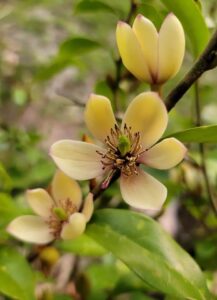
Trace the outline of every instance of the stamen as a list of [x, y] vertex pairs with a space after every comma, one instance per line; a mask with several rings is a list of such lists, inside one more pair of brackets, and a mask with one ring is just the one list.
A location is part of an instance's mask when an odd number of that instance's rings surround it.
[[127, 176], [138, 175], [137, 169], [139, 164], [138, 159], [141, 154], [145, 151], [142, 147], [141, 142], [141, 136], [139, 132], [133, 133], [131, 125], [129, 128], [125, 122], [122, 132], [116, 123], [114, 127], [110, 129], [110, 135], [106, 137], [105, 142], [107, 146], [107, 152], [103, 153], [99, 151], [95, 151], [101, 156], [102, 170], [108, 169], [109, 173], [108, 177], [104, 181], [102, 186], [107, 187], [110, 182], [111, 178], [116, 170], [120, 170], [121, 173]]

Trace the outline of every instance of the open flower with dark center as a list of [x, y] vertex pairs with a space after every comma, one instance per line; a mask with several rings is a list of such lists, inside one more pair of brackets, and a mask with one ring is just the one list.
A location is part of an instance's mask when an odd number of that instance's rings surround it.
[[78, 180], [85, 180], [97, 177], [101, 175], [105, 177], [102, 188], [106, 188], [114, 174], [119, 172], [120, 176], [120, 186], [123, 199], [130, 205], [142, 209], [159, 209], [165, 200], [167, 195], [167, 191], [166, 187], [150, 175], [142, 170], [141, 165], [161, 169], [168, 169], [178, 164], [183, 158], [186, 152], [185, 146], [175, 138], [168, 138], [156, 144], [166, 129], [168, 120], [168, 114], [164, 104], [156, 92], [145, 92], [135, 97], [128, 107], [120, 127], [115, 120], [110, 101], [106, 97], [92, 94], [87, 103], [85, 113], [85, 119], [87, 126], [91, 132], [97, 139], [103, 143], [103, 146], [96, 145], [84, 142], [69, 140], [61, 140], [52, 145], [51, 150], [51, 155], [58, 167], [68, 175]]
[[57, 171], [52, 181], [49, 194], [46, 190], [40, 188], [27, 191], [27, 200], [30, 206], [37, 215], [26, 215], [20, 216], [13, 220], [7, 227], [7, 231], [15, 237], [24, 241], [39, 244], [45, 244], [50, 242], [55, 239], [61, 238], [66, 240], [75, 238], [83, 233], [87, 223], [91, 218], [93, 211], [93, 196], [90, 192], [82, 205], [82, 197], [81, 190], [77, 182], [60, 171]]

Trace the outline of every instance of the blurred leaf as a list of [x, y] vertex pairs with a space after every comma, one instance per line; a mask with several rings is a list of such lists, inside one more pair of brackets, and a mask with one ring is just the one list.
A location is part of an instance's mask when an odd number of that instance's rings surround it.
[[138, 9], [137, 13], [139, 13], [143, 15], [147, 18], [151, 20], [155, 25], [159, 29], [163, 21], [163, 17], [159, 12], [159, 10], [155, 7], [149, 4], [142, 4], [138, 6]]
[[197, 57], [203, 50], [208, 42], [209, 36], [209, 31], [206, 25], [205, 20], [201, 13], [201, 12], [197, 4], [194, 0], [160, 0], [166, 6], [168, 10], [173, 12], [177, 16], [181, 22], [183, 26], [185, 31], [188, 35], [189, 39], [192, 43], [194, 55]]
[[20, 87], [15, 87], [13, 90], [13, 99], [14, 103], [18, 105], [18, 106], [22, 106], [25, 105], [28, 99], [28, 97], [27, 93], [25, 89]]
[[113, 98], [113, 93], [111, 89], [106, 81], [99, 81], [98, 83], [97, 81], [94, 91], [97, 94], [102, 95], [109, 98], [111, 102]]
[[24, 300], [31, 300], [35, 299], [34, 294], [34, 277], [32, 272], [28, 264], [22, 255], [12, 249], [8, 247], [2, 247], [0, 250], [0, 288], [1, 292], [15, 299]]
[[40, 67], [36, 75], [36, 79], [39, 80], [47, 80], [51, 78], [53, 76], [61, 71], [68, 66], [75, 64], [72, 58], [63, 58], [57, 57], [52, 60], [52, 61], [45, 65], [41, 66]]
[[75, 8], [75, 13], [94, 13], [94, 14], [98, 12], [106, 12], [114, 14], [116, 14], [115, 10], [112, 7], [105, 3], [98, 1], [86, 1], [86, 0], [78, 3]]
[[69, 56], [71, 57], [79, 55], [77, 56], [79, 56], [89, 52], [95, 50], [100, 47], [100, 44], [97, 42], [87, 38], [83, 37], [73, 37], [75, 38], [67, 39], [60, 47], [60, 55], [65, 56]]
[[0, 265], [0, 295], [1, 293], [3, 294], [12, 297], [13, 299], [17, 299], [22, 300], [26, 299], [23, 291], [17, 283], [17, 282], [12, 279], [10, 275], [6, 273], [2, 268]]
[[196, 242], [196, 248], [195, 246], [196, 253], [196, 257], [201, 266], [207, 270], [216, 270], [217, 264], [216, 258], [217, 256], [217, 234], [214, 234], [210, 236]]
[[53, 295], [55, 296], [50, 299], [52, 300], [74, 300], [75, 298], [71, 296], [60, 294], [55, 294], [57, 295]]
[[183, 142], [188, 142], [207, 143], [217, 143], [217, 125], [211, 125], [209, 126], [203, 126], [191, 128], [186, 130], [173, 133], [166, 137], [174, 137], [178, 139]]
[[133, 271], [148, 284], [161, 292], [178, 297], [201, 300], [210, 300], [211, 298], [207, 289], [205, 280], [201, 271], [195, 261], [181, 248], [176, 243], [167, 233], [163, 231], [159, 224], [150, 218], [141, 214], [136, 213], [124, 210], [105, 209], [95, 213], [92, 223], [87, 226], [86, 234], [94, 239], [120, 259]]
[[8, 235], [5, 230], [5, 228], [11, 220], [20, 215], [25, 213], [26, 212], [23, 208], [19, 207], [13, 199], [8, 194], [4, 193], [0, 193], [0, 237], [0, 241], [1, 241], [8, 237]]
[[53, 76], [57, 74], [67, 67], [69, 67], [74, 66], [79, 67], [80, 63], [78, 59], [82, 55], [84, 55], [96, 50], [102, 46], [96, 41], [83, 37], [75, 37], [65, 40], [60, 46], [59, 51], [57, 55], [47, 64], [42, 66], [40, 66], [36, 75], [36, 79], [39, 80], [47, 80], [51, 78]]
[[114, 15], [122, 19], [126, 18], [130, 9], [130, 1], [128, 0], [123, 1], [115, 0], [112, 1], [108, 0], [81, 0], [75, 7], [75, 13], [92, 13], [94, 14], [98, 12], [101, 13], [109, 13]]
[[57, 242], [57, 247], [66, 252], [71, 252], [78, 255], [85, 256], [99, 256], [104, 255], [107, 251], [101, 246], [97, 243], [91, 238], [83, 234], [83, 235], [79, 237], [72, 241], [62, 241], [58, 243]]
[[91, 265], [86, 271], [86, 275], [91, 286], [90, 296], [89, 294], [88, 299], [89, 300], [105, 300], [109, 297], [106, 295], [112, 291], [120, 276], [120, 274], [115, 264], [113, 263], [114, 264], [109, 264]]
[[10, 190], [12, 187], [12, 180], [7, 172], [4, 167], [2, 163], [0, 161], [0, 190]]
[[127, 299], [130, 300], [152, 300], [154, 299], [145, 295], [143, 294], [145, 293], [139, 292], [133, 292], [126, 295], [128, 296]]
[[120, 294], [128, 292], [137, 291], [146, 291], [153, 290], [146, 284], [134, 273], [130, 271], [120, 277], [113, 290], [113, 294], [116, 295], [116, 294]]
[[121, 294], [126, 293], [141, 291], [143, 292], [150, 291], [150, 288], [145, 285], [143, 281], [139, 278], [120, 261], [115, 259], [112, 255], [109, 254], [103, 258], [101, 264], [90, 265], [85, 272], [85, 276], [87, 280], [91, 287], [90, 291], [90, 295], [88, 296], [88, 300], [105, 300], [109, 298], [116, 299], [115, 295], [116, 296]]

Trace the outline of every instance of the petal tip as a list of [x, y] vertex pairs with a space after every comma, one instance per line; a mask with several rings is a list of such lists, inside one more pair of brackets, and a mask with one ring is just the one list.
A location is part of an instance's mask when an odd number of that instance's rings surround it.
[[141, 20], [145, 17], [141, 14], [138, 14], [135, 19], [140, 20]]
[[127, 25], [126, 22], [120, 20], [120, 21], [117, 22], [117, 26], [120, 26]]
[[88, 100], [89, 100], [94, 97], [97, 96], [95, 93], [90, 93], [90, 96], [89, 94]]

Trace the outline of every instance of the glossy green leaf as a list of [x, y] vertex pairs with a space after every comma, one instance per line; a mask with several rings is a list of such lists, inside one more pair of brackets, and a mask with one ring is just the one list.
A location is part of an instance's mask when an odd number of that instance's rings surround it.
[[13, 299], [26, 300], [35, 300], [34, 293], [34, 279], [33, 274], [28, 264], [22, 255], [11, 248], [7, 247], [2, 247], [0, 250], [0, 292], [13, 298]]
[[91, 51], [95, 50], [100, 47], [100, 44], [97, 42], [87, 38], [83, 37], [75, 37], [70, 39], [69, 39], [64, 42], [63, 43], [60, 47], [60, 55], [65, 56], [69, 56], [71, 57], [79, 55], [77, 56], [79, 56]]
[[68, 241], [62, 241], [58, 243], [57, 242], [57, 247], [66, 252], [70, 252], [78, 255], [85, 256], [100, 256], [106, 253], [108, 251], [101, 246], [91, 238], [83, 234], [83, 235], [79, 237], [74, 240]]
[[171, 136], [176, 138], [183, 142], [188, 142], [207, 143], [217, 143], [217, 125], [211, 125], [209, 126], [203, 126], [191, 128], [186, 130], [177, 132], [172, 134], [168, 136], [167, 137]]
[[206, 45], [208, 41], [209, 37], [209, 31], [206, 25], [205, 20], [197, 3], [193, 0], [160, 0], [166, 6], [168, 10], [174, 13], [179, 19], [182, 22], [184, 29], [188, 36], [192, 44], [194, 55], [197, 56], [202, 52]]
[[7, 274], [3, 267], [0, 266], [0, 295], [1, 293], [10, 297], [13, 299], [16, 299], [21, 300], [26, 299], [24, 293], [24, 292], [17, 283], [17, 282], [13, 280], [9, 274]]
[[152, 287], [164, 293], [177, 297], [181, 297], [189, 299], [203, 300], [211, 298], [207, 289], [205, 280], [201, 271], [195, 261], [162, 229], [156, 221], [144, 215], [125, 210], [111, 209], [105, 209], [95, 213], [92, 223], [88, 227], [86, 233], [121, 260], [144, 281]]

